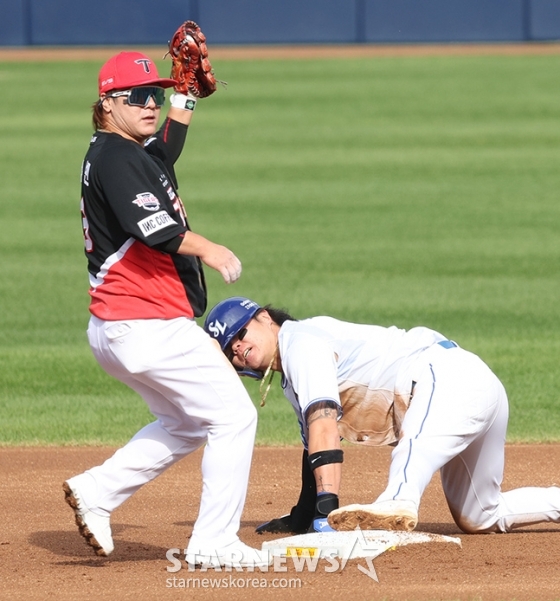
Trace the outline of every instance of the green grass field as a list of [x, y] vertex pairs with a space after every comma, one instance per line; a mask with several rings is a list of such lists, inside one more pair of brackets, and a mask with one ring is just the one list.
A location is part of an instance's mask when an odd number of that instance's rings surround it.
[[[560, 441], [560, 318], [560, 243], [557, 236], [560, 219], [560, 79], [553, 76], [560, 66], [560, 56], [502, 57], [495, 56], [238, 62], [214, 61], [217, 76], [230, 85], [200, 103], [177, 171], [193, 229], [232, 248], [244, 263], [244, 274], [237, 284], [227, 287], [215, 273], [208, 273], [211, 305], [226, 296], [241, 295], [288, 308], [297, 318], [325, 313], [349, 320], [407, 327], [422, 325], [433, 327], [484, 358], [505, 383], [511, 402], [510, 441]], [[0, 63], [2, 94], [0, 162], [0, 444], [120, 444], [151, 418], [140, 399], [100, 370], [90, 353], [85, 336], [88, 313], [87, 278], [79, 215], [79, 170], [91, 133], [89, 105], [95, 100], [98, 62], [56, 63]], [[278, 379], [259, 418], [259, 444], [297, 444], [298, 430], [290, 407], [280, 393]], [[258, 384], [246, 383], [258, 405]]]

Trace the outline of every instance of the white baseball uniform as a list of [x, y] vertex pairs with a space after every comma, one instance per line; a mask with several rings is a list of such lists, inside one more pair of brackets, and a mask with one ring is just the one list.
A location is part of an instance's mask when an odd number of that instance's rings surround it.
[[88, 510], [106, 517], [145, 483], [155, 478], [176, 461], [205, 444], [202, 465], [203, 486], [200, 509], [189, 544], [191, 551], [222, 549], [236, 542], [246, 494], [257, 420], [256, 409], [232, 366], [194, 319], [204, 313], [206, 306], [206, 288], [200, 258], [176, 253], [189, 227], [185, 210], [178, 194], [173, 167], [182, 150], [187, 127], [168, 118], [145, 147], [117, 134], [99, 131], [93, 136], [82, 170], [82, 215], [91, 297], [88, 337], [94, 355], [105, 370], [140, 394], [157, 420], [142, 429], [127, 444], [104, 463], [72, 479]]
[[109, 373], [140, 394], [157, 420], [140, 430], [130, 441], [103, 464], [84, 472], [91, 480], [82, 479], [80, 489], [86, 505], [102, 515], [108, 515], [144, 484], [154, 479], [179, 459], [205, 445], [202, 463], [203, 487], [200, 508], [189, 544], [192, 549], [215, 549], [227, 546], [236, 541], [247, 488], [257, 420], [256, 410], [234, 369], [203, 330], [194, 321], [184, 318], [161, 320], [105, 321], [92, 316], [88, 330], [90, 345], [99, 364]]
[[301, 321], [287, 321], [281, 327], [278, 340], [283, 372], [282, 388], [298, 417], [305, 446], [308, 434], [304, 416], [313, 403], [330, 399], [339, 405], [339, 430], [342, 437], [352, 442], [369, 445], [395, 444], [387, 487], [377, 500], [410, 500], [418, 506], [423, 493], [435, 472], [440, 469], [444, 493], [455, 521], [466, 532], [505, 532], [520, 526], [541, 522], [560, 522], [560, 487], [543, 488], [529, 487], [501, 492], [504, 464], [504, 448], [508, 417], [507, 395], [500, 381], [480, 358], [449, 341], [442, 334], [421, 326], [407, 331], [398, 328], [348, 323], [329, 317], [315, 317]]

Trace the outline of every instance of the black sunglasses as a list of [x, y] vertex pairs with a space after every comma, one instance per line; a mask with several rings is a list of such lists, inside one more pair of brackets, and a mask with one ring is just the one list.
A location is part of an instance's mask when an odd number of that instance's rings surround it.
[[248, 330], [247, 331], [247, 327], [243, 327], [234, 338], [225, 351], [226, 356], [230, 362], [233, 360], [234, 352], [233, 354], [232, 346], [235, 340], [236, 341], [242, 341], [246, 335]]
[[129, 90], [113, 92], [106, 97], [119, 97], [126, 96], [127, 98], [126, 103], [132, 106], [146, 107], [151, 97], [153, 97], [157, 108], [162, 107], [165, 101], [165, 91], [163, 88], [154, 86], [147, 86], [143, 87], [134, 87]]

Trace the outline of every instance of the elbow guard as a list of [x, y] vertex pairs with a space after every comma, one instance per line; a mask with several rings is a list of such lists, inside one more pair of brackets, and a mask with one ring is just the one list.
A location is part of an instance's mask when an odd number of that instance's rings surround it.
[[334, 449], [332, 450], [326, 450], [317, 452], [309, 455], [308, 459], [311, 470], [314, 470], [321, 466], [328, 464], [335, 463], [343, 463], [343, 451], [340, 449]]

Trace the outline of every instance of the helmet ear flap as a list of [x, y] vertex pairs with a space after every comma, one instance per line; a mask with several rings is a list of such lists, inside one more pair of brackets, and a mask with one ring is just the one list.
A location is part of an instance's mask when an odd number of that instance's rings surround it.
[[239, 376], [244, 376], [252, 378], [258, 380], [262, 380], [264, 376], [263, 372], [259, 370], [253, 370], [245, 368], [243, 369], [239, 369], [235, 368]]

